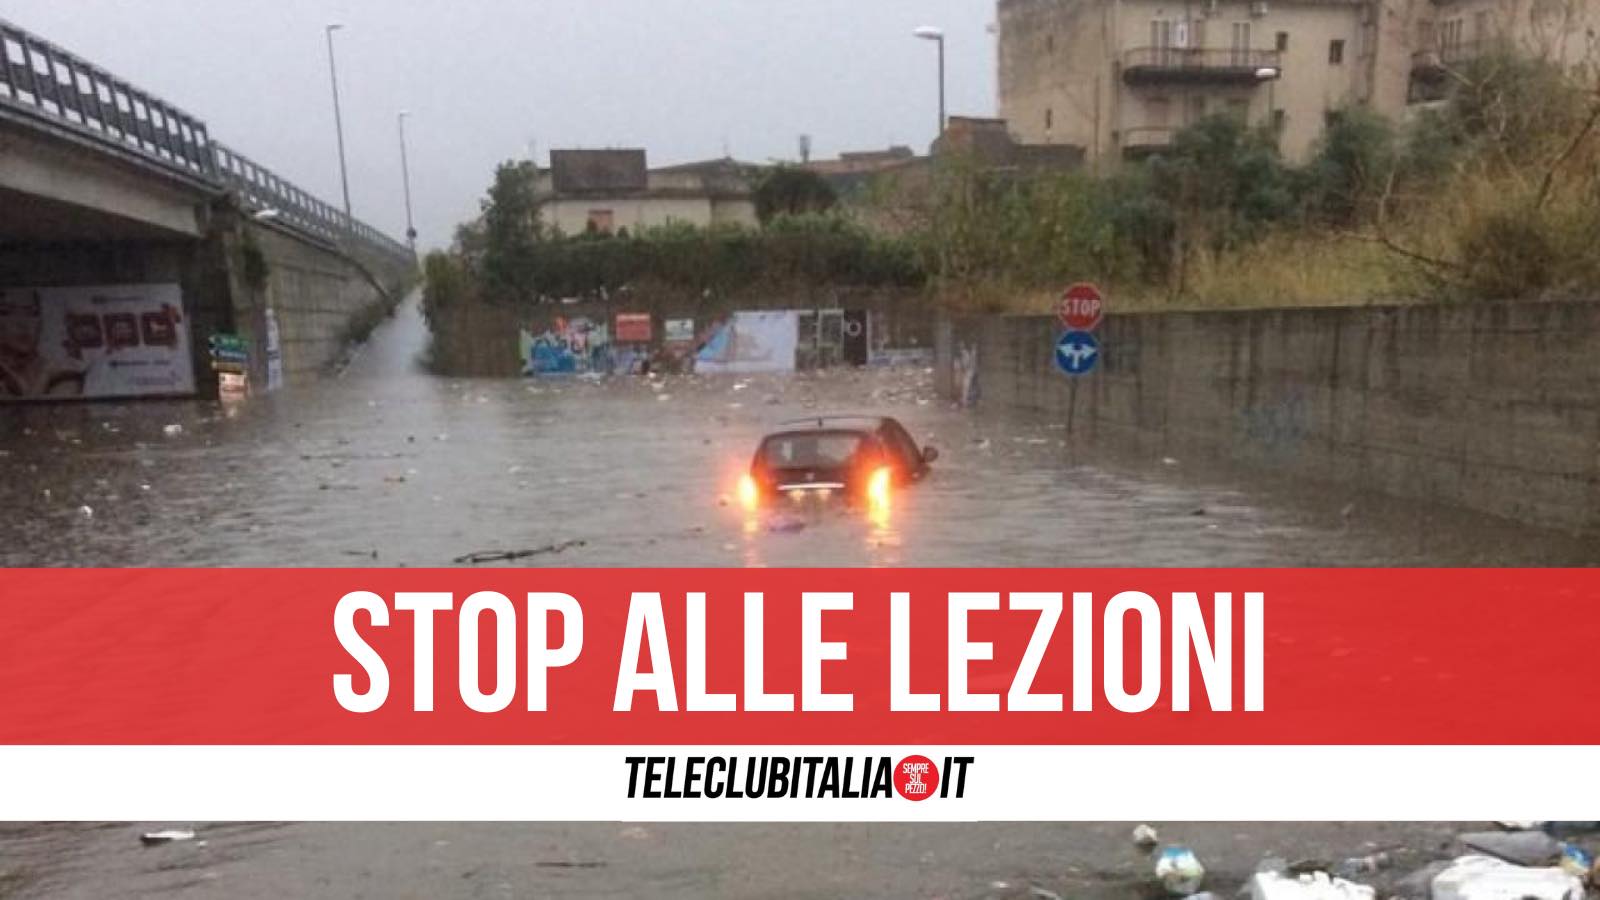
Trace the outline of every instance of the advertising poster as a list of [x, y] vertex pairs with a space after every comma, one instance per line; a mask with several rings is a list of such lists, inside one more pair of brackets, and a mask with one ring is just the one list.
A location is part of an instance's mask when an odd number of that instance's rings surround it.
[[[1600, 37], [1600, 3], [1321, 2], [1145, 5], [1101, 0], [481, 3], [3, 0], [0, 64], [0, 281], [0, 385], [11, 400], [93, 397], [98, 402], [0, 405], [0, 900], [1600, 900]], [[45, 283], [153, 278], [174, 284], [55, 289]]]
[[633, 314], [625, 313], [616, 315], [614, 332], [617, 343], [648, 344], [654, 340], [653, 317], [647, 313]]
[[266, 333], [267, 392], [274, 392], [284, 387], [284, 377], [281, 338], [277, 316], [275, 310], [268, 308], [265, 313]]
[[684, 319], [667, 319], [664, 324], [664, 340], [670, 346], [679, 346], [693, 344], [696, 339], [695, 320], [691, 318]]
[[195, 389], [189, 329], [180, 288], [176, 283], [57, 288], [0, 288], [0, 402], [190, 395]]
[[712, 327], [710, 336], [696, 358], [695, 371], [704, 374], [747, 374], [793, 372], [796, 366], [799, 314], [792, 311], [771, 312], [739, 312]]

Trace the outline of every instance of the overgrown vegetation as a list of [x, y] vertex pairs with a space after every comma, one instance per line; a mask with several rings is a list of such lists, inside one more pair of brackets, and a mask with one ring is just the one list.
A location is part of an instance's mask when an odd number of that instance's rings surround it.
[[1294, 166], [1281, 157], [1275, 135], [1227, 116], [1210, 117], [1180, 132], [1163, 152], [1099, 178], [1082, 172], [1025, 176], [988, 172], [958, 160], [945, 160], [896, 187], [870, 192], [864, 204], [842, 212], [818, 178], [790, 169], [773, 169], [759, 185], [763, 228], [669, 226], [631, 235], [565, 237], [540, 231], [536, 213], [536, 171], [528, 164], [504, 164], [497, 173], [479, 221], [461, 229], [454, 250], [427, 259], [428, 310], [474, 303], [524, 305], [660, 285], [679, 292], [734, 294], [771, 285], [927, 286], [940, 303], [1042, 311], [1063, 282], [1090, 278], [1110, 285], [1121, 308], [1242, 306], [1567, 297], [1600, 291], [1600, 100], [1591, 77], [1532, 60], [1497, 55], [1455, 70], [1448, 99], [1401, 125], [1360, 107], [1337, 111], [1309, 160]]
[[[499, 168], [478, 221], [459, 228], [454, 248], [427, 257], [425, 308], [431, 318], [453, 305], [478, 302], [524, 305], [574, 298], [601, 298], [645, 285], [700, 292], [726, 293], [796, 284], [914, 287], [926, 280], [913, 248], [907, 241], [878, 235], [846, 217], [824, 211], [775, 213], [762, 229], [723, 225], [707, 228], [675, 224], [621, 234], [558, 235], [541, 228], [536, 215], [536, 171], [527, 163], [507, 163]], [[795, 210], [831, 206], [804, 184], [786, 179], [783, 191], [774, 190], [768, 201]]]
[[1068, 173], [1019, 178], [947, 166], [934, 176], [930, 202], [904, 228], [914, 236], [921, 258], [946, 293], [992, 307], [1031, 293], [1043, 305], [1045, 290], [1080, 277], [1108, 282], [1135, 305], [1215, 306], [1398, 300], [1504, 299], [1570, 296], [1600, 290], [1600, 258], [1592, 237], [1600, 232], [1600, 99], [1591, 82], [1538, 61], [1494, 56], [1452, 73], [1457, 85], [1447, 101], [1401, 127], [1362, 107], [1337, 112], [1307, 164], [1293, 167], [1281, 158], [1272, 135], [1226, 116], [1208, 118], [1180, 132], [1162, 153], [1103, 178]]
[[754, 197], [758, 219], [765, 225], [782, 216], [797, 216], [829, 212], [838, 204], [838, 197], [830, 183], [818, 173], [792, 166], [780, 165], [767, 170], [760, 178], [755, 188]]

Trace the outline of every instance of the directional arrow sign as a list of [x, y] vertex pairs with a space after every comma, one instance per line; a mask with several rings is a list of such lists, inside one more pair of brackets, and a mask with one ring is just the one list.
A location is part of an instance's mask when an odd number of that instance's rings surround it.
[[1093, 372], [1099, 364], [1101, 353], [1099, 342], [1091, 333], [1080, 331], [1069, 331], [1058, 339], [1055, 350], [1055, 362], [1061, 370], [1071, 376], [1082, 376]]

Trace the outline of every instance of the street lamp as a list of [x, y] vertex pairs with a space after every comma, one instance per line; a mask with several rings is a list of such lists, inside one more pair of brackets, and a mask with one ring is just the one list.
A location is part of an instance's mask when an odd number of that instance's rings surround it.
[[346, 221], [346, 227], [350, 226], [353, 220], [344, 137], [342, 127], [342, 118], [333, 35], [344, 27], [342, 23], [331, 23], [325, 29], [327, 43], [338, 144]]
[[417, 232], [414, 226], [412, 207], [412, 199], [405, 125], [410, 112], [401, 110], [398, 115], [398, 121], [405, 203], [407, 222], [407, 240], [414, 255]]
[[942, 29], [934, 26], [923, 26], [914, 30], [913, 35], [918, 38], [936, 42], [938, 46], [939, 64], [939, 120], [938, 135], [942, 137], [944, 133], [947, 121], [946, 110], [946, 72], [945, 49], [945, 34]]
[[1281, 141], [1281, 136], [1276, 129], [1276, 122], [1277, 112], [1275, 95], [1276, 83], [1282, 78], [1282, 70], [1275, 66], [1264, 66], [1256, 69], [1255, 76], [1259, 83], [1266, 83], [1268, 87], [1268, 126], [1273, 129], [1274, 141]]

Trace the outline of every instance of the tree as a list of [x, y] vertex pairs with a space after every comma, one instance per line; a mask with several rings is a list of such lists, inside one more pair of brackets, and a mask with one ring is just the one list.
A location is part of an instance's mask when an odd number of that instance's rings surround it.
[[482, 267], [488, 285], [499, 291], [518, 291], [533, 283], [530, 278], [538, 236], [537, 167], [531, 162], [503, 162], [496, 170], [495, 179], [483, 204], [483, 244]]
[[766, 225], [779, 216], [826, 212], [832, 209], [838, 202], [837, 194], [827, 180], [815, 172], [791, 166], [777, 166], [767, 171], [756, 186], [755, 199], [758, 217]]
[[1331, 117], [1327, 128], [1305, 173], [1312, 213], [1340, 226], [1349, 226], [1369, 212], [1387, 183], [1396, 163], [1395, 132], [1386, 118], [1366, 107], [1354, 106], [1337, 112]]
[[1266, 129], [1251, 129], [1232, 115], [1218, 114], [1202, 119], [1177, 133], [1168, 149], [1148, 161], [1150, 185], [1159, 201], [1169, 206], [1174, 224], [1169, 273], [1174, 279], [1173, 290], [1180, 295], [1186, 288], [1187, 265], [1193, 253], [1206, 250], [1215, 256], [1261, 237], [1268, 227], [1285, 219], [1294, 206], [1289, 171], [1282, 162], [1274, 137]]

